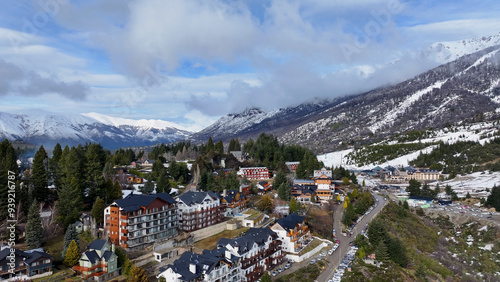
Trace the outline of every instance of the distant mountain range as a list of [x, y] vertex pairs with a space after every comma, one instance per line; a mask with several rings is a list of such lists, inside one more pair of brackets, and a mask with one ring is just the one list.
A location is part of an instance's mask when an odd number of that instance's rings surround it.
[[28, 113], [22, 113], [16, 114], [0, 112], [0, 139], [18, 140], [20, 139], [26, 142], [51, 146], [57, 143], [72, 145], [88, 142], [96, 142], [101, 144], [105, 147], [111, 149], [122, 147], [141, 145], [150, 145], [162, 142], [167, 143], [187, 138], [192, 135], [192, 132], [178, 129], [174, 127], [168, 122], [156, 120], [134, 120], [114, 118], [94, 113], [84, 114], [61, 114], [35, 110]]
[[41, 111], [33, 111], [18, 114], [0, 113], [0, 138], [12, 140], [21, 139], [27, 142], [52, 145], [56, 143], [75, 144], [89, 142], [99, 142], [105, 147], [112, 149], [120, 147], [149, 145], [173, 142], [180, 140], [191, 140], [195, 142], [206, 142], [211, 135], [214, 140], [226, 141], [232, 138], [255, 138], [261, 133], [271, 133], [279, 137], [282, 142], [305, 145], [320, 152], [328, 152], [343, 148], [348, 144], [363, 143], [410, 130], [432, 127], [437, 128], [466, 121], [491, 120], [497, 118], [500, 111], [500, 33], [493, 36], [478, 39], [435, 43], [419, 55], [443, 64], [396, 85], [373, 90], [365, 93], [329, 100], [316, 100], [298, 106], [269, 111], [254, 108], [248, 109], [240, 113], [228, 114], [200, 132], [195, 133], [176, 128], [174, 124], [159, 120], [135, 120], [115, 118], [95, 113], [81, 114], [58, 114]]
[[328, 152], [359, 143], [367, 143], [385, 136], [414, 129], [441, 128], [447, 125], [468, 121], [476, 121], [480, 119], [496, 119], [500, 110], [500, 39], [499, 35], [473, 40], [437, 43], [421, 53], [425, 56], [432, 56], [446, 63], [412, 78], [392, 86], [370, 91], [366, 93], [339, 98], [332, 101], [323, 101], [267, 112], [257, 109], [247, 110], [240, 114], [231, 114], [223, 117], [212, 125], [194, 135], [195, 139], [204, 140], [210, 136], [217, 139], [242, 138], [256, 137], [263, 132], [276, 134], [282, 142], [305, 145], [320, 152]]

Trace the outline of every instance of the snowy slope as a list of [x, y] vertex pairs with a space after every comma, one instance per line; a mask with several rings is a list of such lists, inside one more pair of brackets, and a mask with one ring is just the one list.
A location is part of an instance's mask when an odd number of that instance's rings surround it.
[[500, 45], [500, 33], [490, 36], [486, 36], [479, 38], [455, 41], [448, 41], [438, 42], [433, 44], [426, 50], [422, 51], [422, 56], [426, 57], [431, 60], [435, 61], [441, 64], [447, 63], [457, 59], [465, 55], [473, 53], [484, 49], [493, 46]]
[[[489, 136], [493, 136], [498, 130], [492, 122], [484, 122], [463, 126], [457, 126], [450, 129], [443, 129], [432, 132], [434, 136], [412, 142], [430, 143], [442, 142], [452, 144], [461, 141], [469, 141], [478, 142], [482, 144], [496, 137], [487, 137]], [[355, 164], [350, 164], [350, 160], [347, 155], [355, 150], [354, 149], [350, 149], [317, 155], [317, 159], [325, 164], [325, 166], [332, 167], [342, 166], [348, 169], [356, 170], [365, 169], [370, 169], [376, 166], [387, 167], [385, 166], [403, 167], [408, 166], [410, 161], [414, 160], [422, 153], [429, 154], [437, 145], [429, 145], [428, 147], [397, 158], [381, 163], [374, 163], [363, 166], [359, 166]], [[398, 143], [394, 141], [390, 141], [389, 144]]]
[[58, 143], [73, 145], [80, 143], [91, 142], [101, 143], [105, 147], [112, 149], [125, 146], [149, 145], [161, 142], [166, 143], [189, 138], [192, 133], [187, 131], [175, 128], [170, 123], [157, 120], [149, 121], [145, 120], [133, 121], [135, 120], [118, 119], [96, 114], [64, 114], [54, 113], [38, 110], [32, 110], [14, 114], [10, 113], [0, 112], [0, 138], [12, 140], [21, 139], [29, 143], [51, 145]]

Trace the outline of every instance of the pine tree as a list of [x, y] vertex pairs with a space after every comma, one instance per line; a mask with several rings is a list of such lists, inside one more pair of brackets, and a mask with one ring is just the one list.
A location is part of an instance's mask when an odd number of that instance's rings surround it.
[[97, 197], [92, 209], [91, 214], [92, 212], [92, 216], [95, 220], [97, 225], [102, 225], [104, 220], [104, 210], [106, 207], [104, 200], [99, 197]]
[[315, 193], [311, 193], [310, 202], [312, 203], [316, 203], [316, 194]]
[[290, 194], [287, 192], [290, 190], [289, 186], [284, 183], [283, 183], [279, 186], [278, 190], [278, 194], [281, 200], [286, 201], [290, 200], [289, 199]]
[[140, 189], [143, 194], [149, 194], [152, 192], [153, 192], [155, 185], [153, 181], [152, 175], [151, 174], [147, 174], [145, 181], [146, 180], [144, 184]]
[[486, 201], [486, 205], [490, 207], [494, 207], [497, 212], [500, 211], [500, 186], [498, 186], [494, 185], [494, 186], [491, 191], [491, 192]]
[[289, 205], [290, 214], [293, 213], [299, 212], [301, 208], [300, 204], [296, 201], [295, 197], [291, 197], [291, 199]]
[[112, 188], [112, 193], [111, 191], [110, 196], [108, 199], [108, 203], [111, 203], [115, 201], [115, 200], [122, 199], [123, 197], [122, 187], [121, 186], [118, 180], [116, 180], [113, 185]]
[[59, 194], [59, 201], [56, 206], [57, 221], [61, 223], [65, 228], [76, 221], [79, 215], [79, 211], [83, 209], [83, 203], [80, 189], [76, 178], [73, 178], [69, 184], [64, 183], [62, 188]]
[[130, 273], [130, 277], [128, 278], [128, 282], [148, 282], [149, 280], [147, 275], [144, 269], [140, 267], [138, 267], [134, 265], [131, 270]]
[[277, 189], [284, 183], [286, 183], [288, 187], [289, 183], [288, 180], [284, 172], [280, 169], [277, 173], [274, 179], [273, 186], [274, 187]]
[[214, 143], [211, 136], [210, 135], [208, 142], [207, 141], [206, 151], [207, 155], [208, 155], [214, 151], [215, 147]]
[[52, 157], [49, 161], [49, 177], [56, 188], [58, 191], [61, 187], [61, 180], [60, 165], [60, 161], [62, 157], [62, 151], [61, 144], [57, 143], [54, 148], [52, 153]]
[[94, 143], [95, 144], [87, 144], [85, 152], [85, 166], [87, 185], [90, 189], [90, 202], [93, 202], [97, 196], [105, 197], [104, 185], [103, 170], [105, 163], [106, 159], [106, 155], [102, 146]]
[[389, 260], [388, 250], [386, 245], [383, 240], [380, 240], [375, 249], [376, 260], [380, 262], [383, 262]]
[[29, 210], [28, 217], [26, 225], [26, 243], [28, 247], [32, 249], [41, 247], [44, 238], [43, 231], [39, 210], [39, 203], [35, 200], [32, 204]]
[[358, 191], [355, 187], [352, 193], [352, 195], [356, 200], [358, 197]]
[[74, 241], [75, 241], [76, 245], [79, 246], [79, 242], [78, 233], [77, 233], [75, 224], [70, 224], [66, 230], [66, 232], [64, 238], [64, 243], [63, 250], [61, 254], [62, 258], [64, 258], [71, 242]]
[[157, 193], [170, 193], [171, 187], [171, 185], [165, 170], [160, 175], [158, 178], [156, 185], [157, 189], [156, 190]]
[[419, 181], [412, 179], [409, 181], [409, 185], [406, 189], [406, 193], [407, 191], [410, 195], [411, 196], [421, 196], [421, 184]]
[[79, 248], [75, 240], [72, 240], [67, 249], [66, 254], [63, 261], [66, 266], [71, 267], [77, 264], [81, 256]]
[[49, 193], [48, 186], [48, 157], [46, 152], [43, 146], [40, 146], [39, 150], [36, 153], [33, 160], [32, 172], [33, 184], [33, 196], [36, 200], [40, 202], [44, 202], [48, 197]]

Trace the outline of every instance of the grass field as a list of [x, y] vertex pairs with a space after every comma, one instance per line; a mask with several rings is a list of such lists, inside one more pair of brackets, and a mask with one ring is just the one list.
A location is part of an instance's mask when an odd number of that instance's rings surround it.
[[195, 243], [194, 246], [201, 249], [213, 250], [216, 248], [216, 244], [219, 239], [224, 238], [233, 238], [244, 232], [248, 231], [250, 229], [246, 227], [243, 227], [235, 230], [226, 230], [224, 231], [204, 239]]

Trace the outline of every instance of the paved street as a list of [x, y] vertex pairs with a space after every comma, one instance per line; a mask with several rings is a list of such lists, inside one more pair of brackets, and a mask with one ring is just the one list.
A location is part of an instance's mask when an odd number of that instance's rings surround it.
[[[339, 265], [342, 259], [348, 251], [349, 247], [349, 243], [354, 240], [357, 235], [358, 235], [368, 222], [370, 222], [380, 211], [385, 205], [386, 201], [382, 195], [374, 194], [372, 195], [378, 200], [378, 204], [369, 214], [365, 216], [361, 222], [356, 225], [353, 229], [353, 235], [350, 237], [345, 237], [341, 235], [341, 223], [342, 205], [337, 205], [335, 208], [335, 219], [334, 223], [337, 233], [337, 237], [340, 241], [340, 245], [338, 249], [330, 256], [326, 257], [329, 262], [327, 269], [324, 270], [318, 278], [317, 281], [321, 282], [325, 281], [325, 282], [332, 278], [336, 267]], [[307, 263], [310, 261], [308, 259]]]

